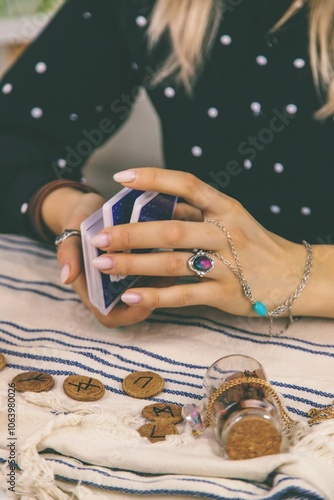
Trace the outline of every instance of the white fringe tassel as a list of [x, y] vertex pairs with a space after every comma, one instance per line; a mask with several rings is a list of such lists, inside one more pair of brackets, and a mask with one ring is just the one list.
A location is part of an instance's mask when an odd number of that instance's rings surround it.
[[303, 435], [303, 432], [297, 434], [289, 451], [291, 453], [295, 452], [303, 454], [304, 453], [308, 453], [314, 455], [319, 458], [324, 460], [328, 465], [332, 466], [334, 471], [334, 420], [332, 419], [312, 426], [306, 435], [306, 428]]
[[[41, 430], [29, 437], [19, 451], [17, 456], [20, 472], [16, 478], [15, 494], [11, 497], [22, 500], [75, 500], [80, 497], [80, 483], [75, 493], [69, 494], [58, 486], [54, 474], [53, 465], [37, 452], [39, 443], [57, 429], [68, 426], [78, 426], [86, 421], [93, 421], [98, 426], [103, 424], [116, 431], [120, 431], [125, 446], [140, 438], [134, 429], [135, 417], [126, 413], [117, 415], [101, 412], [93, 414], [84, 415], [77, 413], [59, 414]], [[334, 468], [334, 419], [315, 425], [311, 429], [305, 421], [296, 421], [285, 437], [290, 444], [288, 451], [292, 456], [305, 454], [312, 455], [316, 458], [321, 459], [327, 464]], [[51, 399], [48, 404], [60, 410], [59, 402]], [[2, 468], [2, 474], [6, 475], [8, 471], [8, 464]]]

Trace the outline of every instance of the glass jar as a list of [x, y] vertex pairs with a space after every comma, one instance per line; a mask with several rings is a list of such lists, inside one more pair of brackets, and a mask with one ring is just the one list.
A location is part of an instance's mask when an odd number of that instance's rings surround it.
[[[261, 456], [275, 454], [280, 452], [282, 443], [282, 422], [280, 412], [271, 396], [267, 394], [265, 388], [253, 381], [245, 382], [229, 388], [217, 396], [212, 403], [211, 423], [216, 439], [228, 458], [233, 459], [248, 459]], [[260, 363], [253, 358], [242, 355], [230, 355], [220, 359], [211, 365], [204, 377], [203, 384], [205, 393], [204, 402], [208, 406], [212, 395], [223, 385], [237, 379], [253, 378], [267, 381], [264, 370]]]

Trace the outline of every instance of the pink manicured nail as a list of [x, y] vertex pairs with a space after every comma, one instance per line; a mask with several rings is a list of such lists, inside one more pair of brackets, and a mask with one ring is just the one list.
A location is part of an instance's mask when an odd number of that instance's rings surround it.
[[111, 239], [108, 233], [102, 233], [92, 237], [90, 240], [91, 245], [95, 246], [93, 247], [103, 248], [109, 246], [111, 243]]
[[60, 279], [62, 284], [65, 284], [68, 279], [70, 275], [71, 269], [69, 264], [66, 264], [62, 267], [60, 275]]
[[136, 293], [128, 292], [130, 293], [125, 293], [121, 296], [121, 300], [125, 303], [129, 305], [137, 304], [141, 302], [142, 300], [142, 296]]
[[133, 182], [137, 177], [137, 172], [133, 170], [126, 170], [124, 171], [119, 172], [115, 174], [114, 173], [113, 179], [117, 182], [121, 182], [119, 183], [126, 182]]
[[114, 265], [114, 261], [111, 257], [101, 256], [94, 259], [93, 258], [92, 264], [96, 269], [103, 270], [113, 269]]

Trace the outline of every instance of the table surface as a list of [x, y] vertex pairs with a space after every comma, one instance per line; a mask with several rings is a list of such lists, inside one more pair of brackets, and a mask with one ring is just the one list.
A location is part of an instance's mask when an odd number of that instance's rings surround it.
[[[139, 437], [136, 430], [142, 423], [141, 410], [147, 403], [158, 402], [184, 404], [201, 402], [203, 395], [202, 382], [206, 369], [219, 358], [231, 354], [248, 354], [261, 362], [272, 385], [281, 394], [291, 418], [306, 423], [309, 408], [322, 408], [334, 400], [333, 376], [334, 368], [334, 320], [305, 318], [295, 323], [284, 335], [269, 337], [267, 322], [260, 318], [254, 319], [231, 316], [215, 309], [200, 307], [155, 311], [147, 321], [128, 327], [108, 330], [98, 323], [70, 288], [60, 285], [58, 266], [54, 249], [19, 236], [0, 234], [0, 352], [6, 356], [8, 363], [0, 375], [0, 428], [7, 428], [7, 415], [4, 411], [8, 384], [20, 372], [39, 370], [47, 372], [55, 378], [55, 386], [48, 394], [16, 394], [19, 447], [52, 425], [65, 425], [44, 438], [42, 448], [55, 449], [63, 456], [50, 452], [37, 458], [58, 476], [57, 487], [64, 487], [59, 477], [65, 478], [66, 488], [75, 487], [75, 481], [90, 481], [96, 498], [114, 499], [118, 492], [123, 500], [137, 499], [142, 494], [157, 498], [201, 497], [224, 500], [237, 499], [243, 500], [301, 498], [312, 500], [334, 499], [334, 480], [333, 476], [334, 448], [325, 461], [315, 451], [294, 455], [290, 453], [265, 457], [261, 462], [225, 461], [217, 453], [211, 431], [199, 440], [194, 440], [184, 424], [180, 424], [179, 434], [166, 442], [152, 444]], [[100, 379], [106, 388], [105, 397], [84, 409], [64, 394], [62, 383], [69, 374], [83, 374]], [[165, 387], [162, 393], [148, 401], [127, 397], [122, 390], [122, 380], [130, 373], [136, 370], [157, 372], [165, 379]], [[0, 495], [1, 491], [1, 468], [5, 469], [8, 452], [4, 440], [6, 436], [0, 436]], [[31, 450], [21, 451], [19, 462], [31, 477]], [[73, 417], [77, 422], [70, 435], [66, 426]], [[321, 439], [330, 446], [331, 439]]]

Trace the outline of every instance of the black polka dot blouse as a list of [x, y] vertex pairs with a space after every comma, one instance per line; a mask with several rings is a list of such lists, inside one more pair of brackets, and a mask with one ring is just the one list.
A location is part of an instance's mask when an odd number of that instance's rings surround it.
[[29, 234], [27, 213], [30, 196], [42, 185], [55, 179], [81, 179], [81, 169], [94, 149], [103, 145], [127, 119], [140, 87], [144, 87], [160, 118], [166, 168], [189, 171], [225, 193], [238, 199], [255, 218], [268, 229], [288, 239], [299, 242], [304, 239], [314, 243], [332, 243], [334, 236], [334, 124], [332, 116], [321, 123], [313, 118], [322, 103], [313, 83], [308, 54], [308, 14], [305, 6], [277, 32], [270, 34], [270, 29], [289, 6], [291, 0], [253, 0], [228, 2], [212, 52], [207, 58], [191, 97], [172, 79], [153, 87], [152, 76], [168, 53], [169, 41], [166, 35], [153, 52], [148, 52], [146, 34], [155, 0], [69, 0], [37, 40], [3, 78], [0, 85], [0, 230]]

